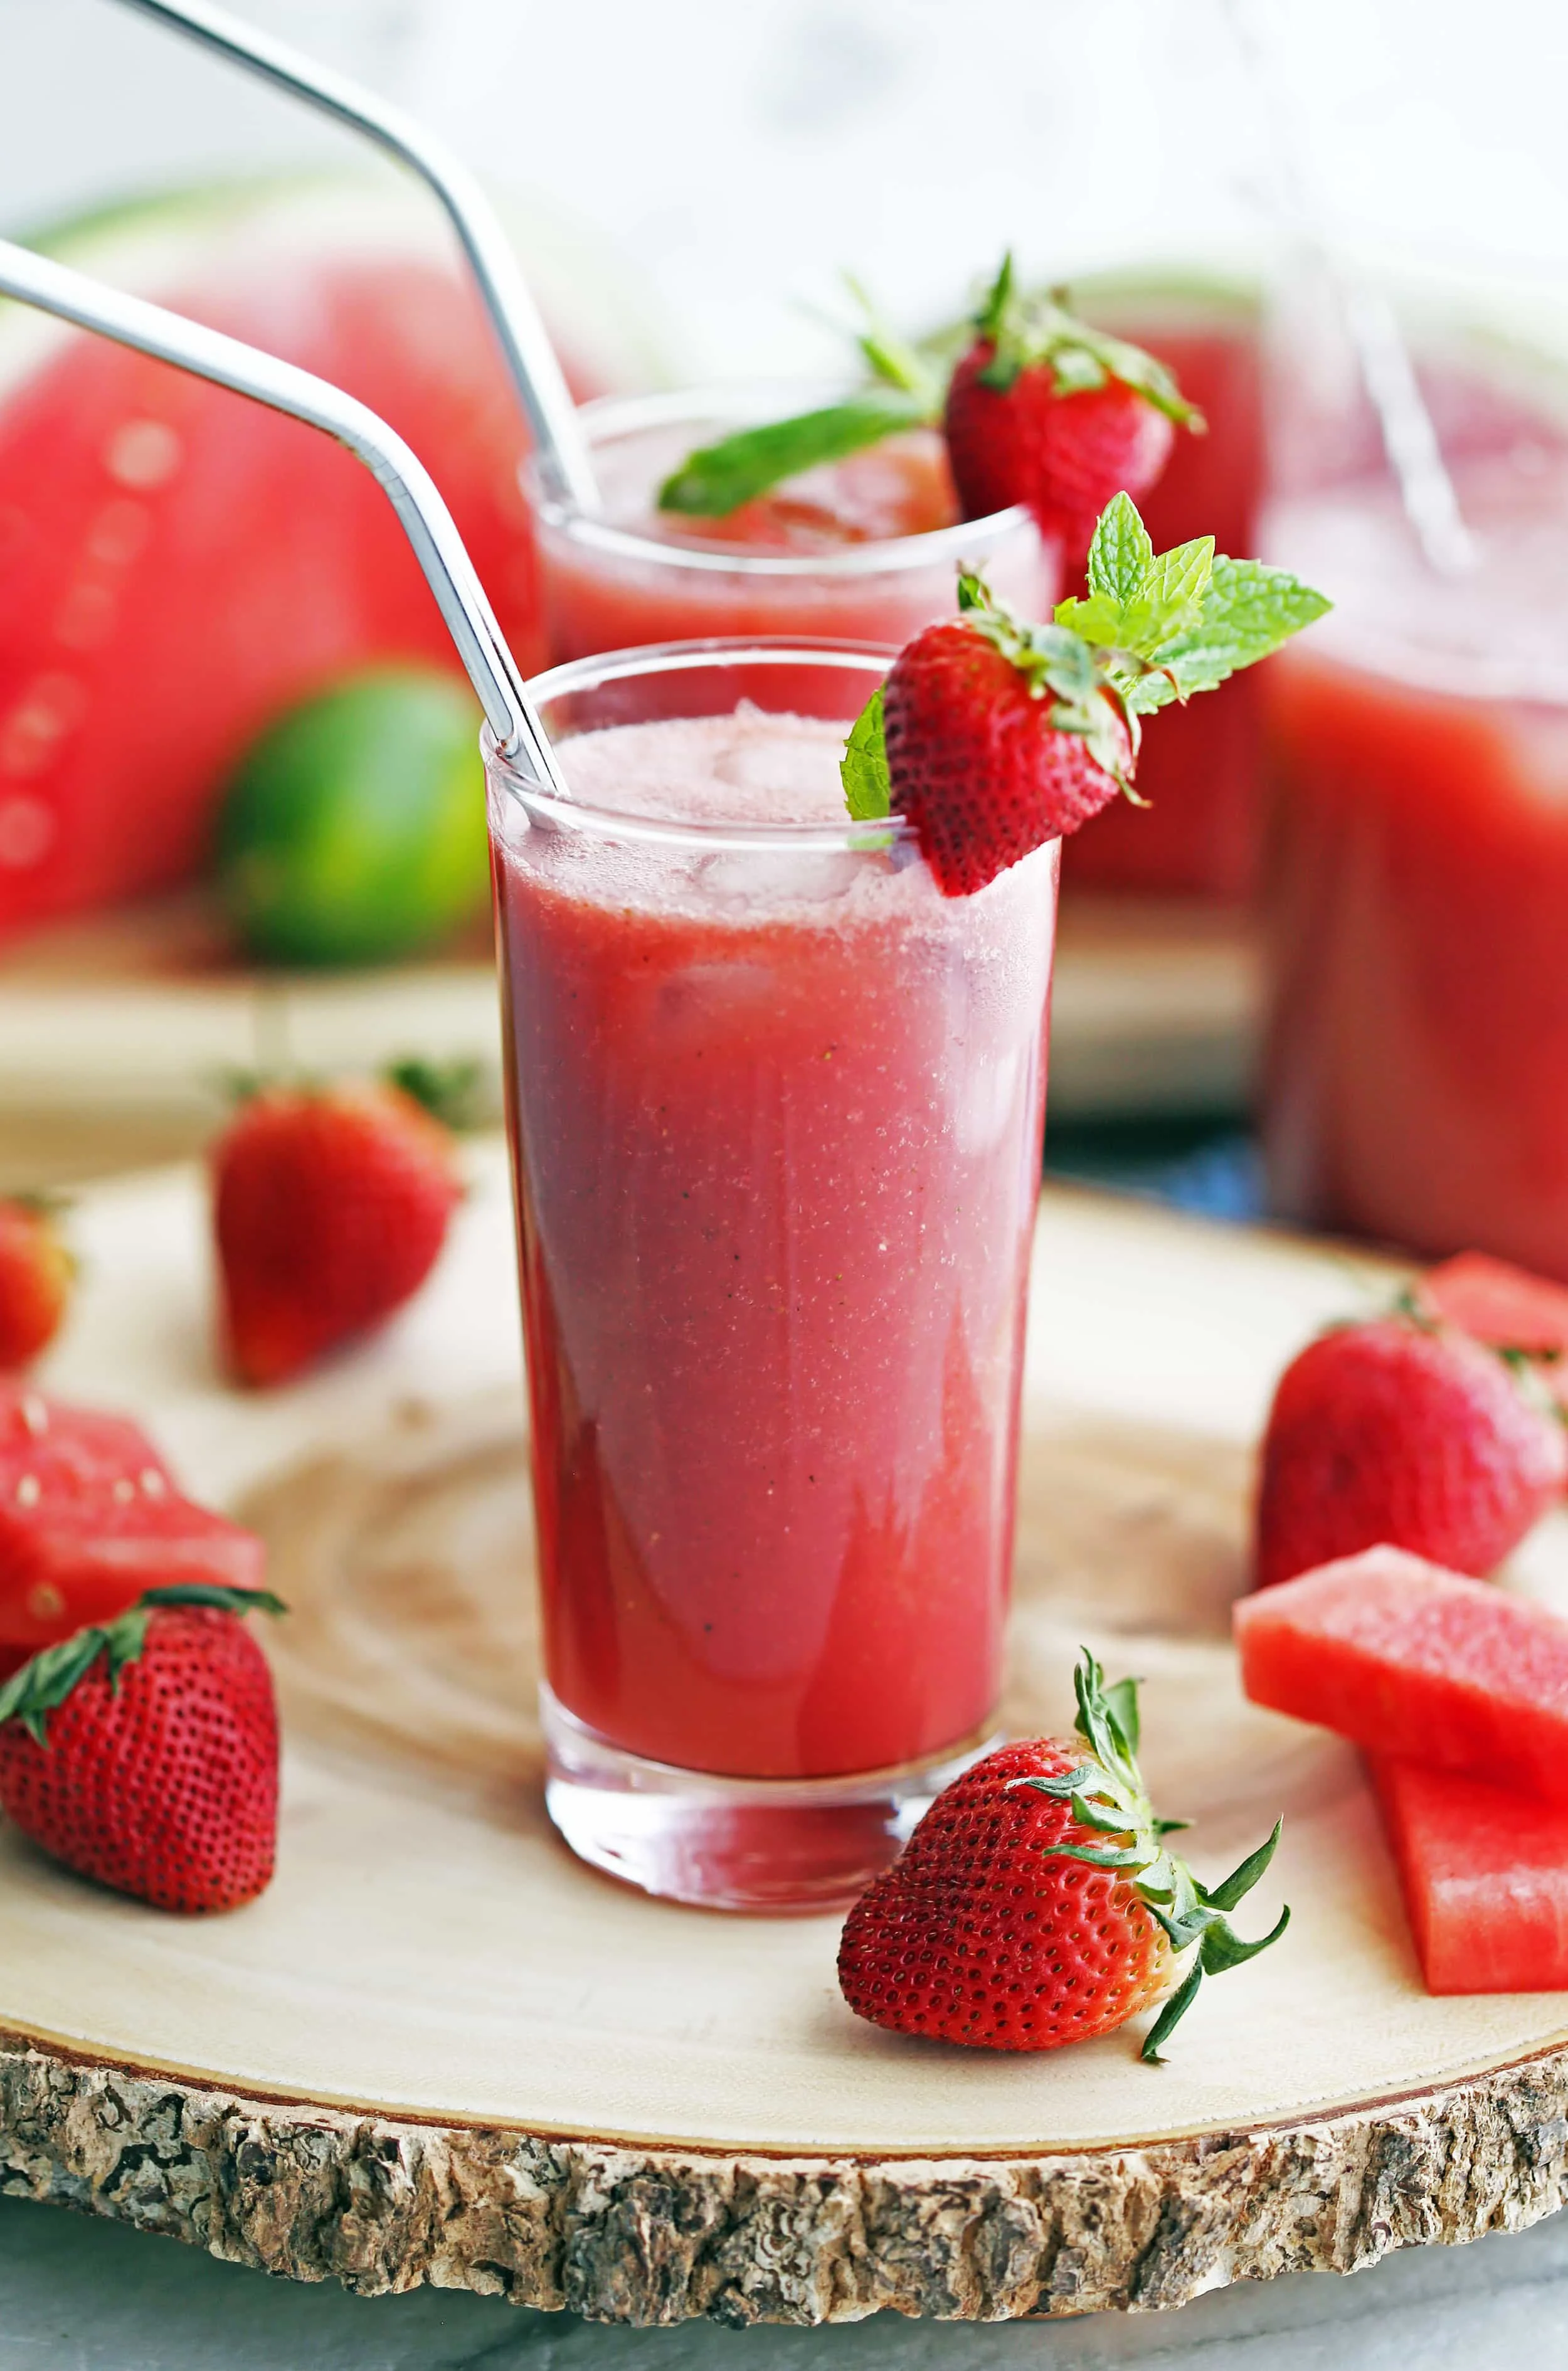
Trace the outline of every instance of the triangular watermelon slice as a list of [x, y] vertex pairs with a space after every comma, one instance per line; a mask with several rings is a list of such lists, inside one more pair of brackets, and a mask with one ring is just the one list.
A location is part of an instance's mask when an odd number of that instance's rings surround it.
[[[389, 654], [455, 662], [436, 609], [385, 497], [360, 463], [315, 431], [27, 308], [0, 302], [0, 931], [179, 881], [204, 859], [214, 802], [228, 769], [268, 717], [349, 669]], [[544, 658], [532, 552], [516, 471], [526, 438], [488, 324], [432, 202], [398, 183], [295, 181], [190, 194], [134, 207], [36, 243], [83, 269], [268, 349], [342, 385], [392, 422], [437, 479], [525, 669]], [[558, 336], [579, 393], [645, 379], [651, 368], [601, 272]], [[540, 292], [560, 319], [554, 281]]]
[[255, 1534], [186, 1498], [144, 1433], [130, 1418], [66, 1405], [15, 1382], [0, 1384], [0, 1670], [91, 1623], [110, 1619], [127, 1609], [148, 1587], [177, 1582], [211, 1582], [247, 1589], [261, 1586], [264, 1545]]

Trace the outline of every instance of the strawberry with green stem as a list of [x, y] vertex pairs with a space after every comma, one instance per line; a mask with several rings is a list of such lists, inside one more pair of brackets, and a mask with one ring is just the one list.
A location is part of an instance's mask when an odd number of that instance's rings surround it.
[[992, 598], [977, 576], [960, 575], [960, 616], [925, 630], [905, 647], [850, 734], [842, 768], [847, 810], [857, 821], [906, 815], [945, 895], [972, 894], [1046, 840], [1075, 831], [1120, 792], [1132, 798], [1144, 716], [1214, 688], [1325, 612], [1330, 604], [1283, 569], [1216, 554], [1212, 538], [1195, 538], [1159, 556], [1129, 496], [1112, 500], [1096, 526], [1088, 560], [1088, 595], [1059, 603], [1051, 624], [1027, 624]]
[[1203, 434], [1204, 419], [1182, 397], [1171, 372], [1144, 350], [1086, 324], [1067, 311], [1061, 291], [1046, 297], [1019, 290], [1009, 255], [976, 318], [974, 340], [952, 371], [945, 399], [944, 422], [950, 465], [966, 517], [981, 517], [1016, 503], [1027, 504], [1073, 570], [1082, 566], [1099, 515], [1118, 492], [1137, 498], [1156, 482], [1166, 465], [1178, 427]]
[[[937, 1797], [895, 1865], [876, 1880], [850, 1912], [840, 1946], [839, 1984], [852, 2010], [893, 2030], [1001, 2051], [1039, 2051], [1113, 2031], [1142, 2010], [1163, 2003], [1140, 2053], [1154, 2064], [1206, 1976], [1241, 1965], [1277, 1940], [1288, 1924], [1288, 1908], [1260, 1939], [1238, 1936], [1228, 1916], [1262, 1877], [1279, 1844], [1280, 1825], [1220, 1883], [1205, 1888], [1166, 1840], [1187, 1823], [1157, 1817], [1138, 1766], [1139, 1724], [1136, 1680], [1107, 1686], [1101, 1664], [1084, 1648], [1075, 1671], [1076, 1737], [1020, 1741], [987, 1755]], [[1190, 1949], [1193, 1959], [1172, 1990], [1177, 1958]]]
[[281, 1602], [266, 1590], [187, 1583], [149, 1589], [133, 1608], [43, 1649], [0, 1686], [0, 1809], [24, 1834], [75, 1872], [162, 1909], [193, 1914], [233, 1908], [260, 1893], [271, 1877], [275, 1856], [279, 1723], [267, 1660], [239, 1618], [251, 1611], [282, 1612]]
[[844, 459], [910, 429], [943, 427], [953, 478], [967, 517], [980, 517], [1025, 502], [1079, 565], [1094, 518], [1113, 492], [1144, 492], [1163, 468], [1176, 421], [1197, 432], [1204, 424], [1163, 364], [1139, 348], [1100, 331], [1068, 313], [1060, 294], [1048, 299], [1019, 293], [1008, 258], [976, 322], [977, 334], [952, 371], [938, 344], [917, 345], [899, 335], [852, 279], [848, 284], [863, 317], [855, 341], [870, 379], [839, 402], [731, 434], [692, 453], [659, 489], [659, 509], [668, 515], [724, 520], [802, 472]]

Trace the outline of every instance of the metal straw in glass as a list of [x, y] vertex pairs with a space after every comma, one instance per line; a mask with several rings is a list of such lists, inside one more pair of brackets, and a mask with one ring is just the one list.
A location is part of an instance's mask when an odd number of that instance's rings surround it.
[[516, 665], [444, 501], [414, 453], [374, 411], [326, 381], [284, 362], [13, 244], [0, 240], [0, 291], [303, 421], [337, 439], [368, 467], [392, 502], [438, 605], [499, 746], [559, 795], [569, 795]]
[[127, 6], [198, 42], [365, 135], [420, 175], [444, 206], [468, 259], [531, 430], [546, 480], [581, 510], [597, 511], [600, 502], [587, 446], [559, 362], [502, 223], [471, 172], [417, 121], [364, 87], [203, 0], [121, 0]]

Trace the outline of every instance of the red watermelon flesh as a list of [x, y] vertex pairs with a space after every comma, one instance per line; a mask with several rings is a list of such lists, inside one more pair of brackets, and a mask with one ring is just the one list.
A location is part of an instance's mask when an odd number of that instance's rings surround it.
[[[346, 671], [385, 655], [423, 656], [457, 668], [444, 625], [385, 496], [361, 464], [317, 432], [97, 338], [48, 324], [45, 350], [20, 371], [0, 353], [0, 931], [179, 882], [204, 862], [215, 800], [231, 766], [269, 717]], [[544, 659], [533, 557], [515, 468], [526, 437], [481, 306], [438, 233], [396, 206], [328, 189], [239, 198], [200, 233], [144, 233], [121, 271], [111, 249], [92, 264], [169, 306], [330, 378], [382, 413], [415, 449], [441, 487], [525, 671]], [[6, 337], [18, 343], [16, 308], [6, 308]]]
[[1375, 1755], [1369, 1764], [1426, 1988], [1435, 1995], [1568, 1990], [1568, 1810], [1501, 1786]]
[[[1118, 800], [1063, 851], [1064, 888], [1239, 900], [1252, 885], [1258, 860], [1260, 720], [1254, 676], [1249, 672], [1182, 709], [1172, 706], [1149, 723], [1139, 759], [1136, 787], [1147, 807]], [[1188, 297], [1096, 297], [1087, 289], [1079, 293], [1085, 312], [1156, 353], [1175, 373], [1184, 392], [1206, 416], [1208, 433], [1200, 438], [1179, 431], [1165, 473], [1139, 505], [1158, 551], [1194, 536], [1214, 534], [1217, 550], [1238, 557], [1252, 554], [1263, 463], [1261, 372], [1255, 311], [1238, 299], [1196, 291]]]
[[1254, 1702], [1329, 1729], [1367, 1750], [1518, 1787], [1568, 1805], [1568, 1624], [1540, 1605], [1389, 1546], [1378, 1546], [1239, 1601], [1232, 1613], [1245, 1692]]
[[21, 1384], [0, 1384], [0, 1660], [10, 1666], [88, 1623], [110, 1619], [151, 1587], [183, 1580], [257, 1588], [263, 1579], [264, 1547], [258, 1536], [187, 1499], [141, 1428], [125, 1417], [65, 1405]]

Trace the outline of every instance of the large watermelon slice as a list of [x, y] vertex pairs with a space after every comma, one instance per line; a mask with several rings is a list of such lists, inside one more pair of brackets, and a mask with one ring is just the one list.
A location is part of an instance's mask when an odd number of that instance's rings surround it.
[[1568, 1990], [1568, 1809], [1539, 1801], [1510, 1788], [1400, 1761], [1373, 1757], [1370, 1765], [1427, 1990], [1441, 1995]]
[[1379, 1545], [1239, 1601], [1232, 1612], [1245, 1692], [1255, 1702], [1330, 1729], [1371, 1752], [1412, 1760], [1568, 1804], [1568, 1625], [1546, 1608], [1483, 1582], [1466, 1579], [1391, 1546]]
[[[0, 303], [0, 931], [178, 881], [203, 860], [215, 795], [235, 758], [272, 713], [349, 669], [385, 655], [421, 655], [455, 665], [436, 609], [385, 498], [360, 464], [315, 431], [23, 307]], [[202, 192], [146, 203], [39, 243], [67, 260], [332, 378], [389, 419], [440, 484], [525, 669], [543, 660], [533, 560], [515, 470], [525, 435], [489, 329], [442, 218], [422, 193], [379, 182], [296, 181]], [[645, 382], [649, 364], [602, 272], [585, 302], [540, 284], [577, 391]]]

